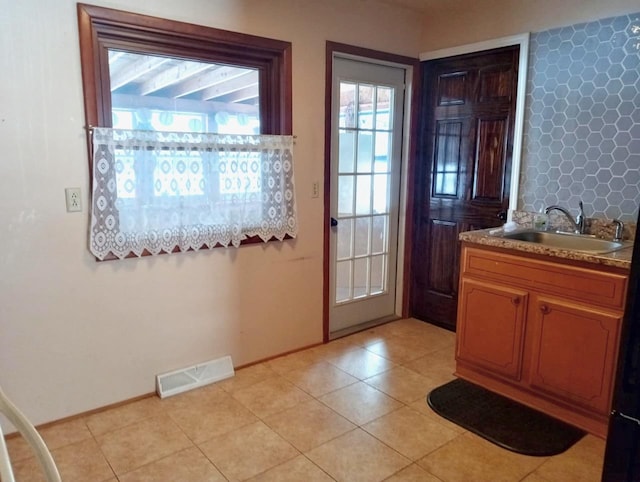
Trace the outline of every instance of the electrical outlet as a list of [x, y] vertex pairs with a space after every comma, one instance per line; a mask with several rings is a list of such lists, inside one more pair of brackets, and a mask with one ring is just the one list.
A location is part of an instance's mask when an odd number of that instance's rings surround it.
[[312, 198], [317, 198], [319, 197], [320, 191], [319, 181], [314, 181], [312, 185]]
[[78, 212], [82, 211], [81, 198], [81, 188], [65, 188], [66, 206], [67, 212]]

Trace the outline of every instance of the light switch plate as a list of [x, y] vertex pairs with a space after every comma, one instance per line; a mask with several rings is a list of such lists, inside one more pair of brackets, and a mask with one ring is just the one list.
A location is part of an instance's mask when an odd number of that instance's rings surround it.
[[67, 212], [82, 212], [81, 195], [81, 188], [66, 188], [65, 191], [66, 202], [66, 206]]

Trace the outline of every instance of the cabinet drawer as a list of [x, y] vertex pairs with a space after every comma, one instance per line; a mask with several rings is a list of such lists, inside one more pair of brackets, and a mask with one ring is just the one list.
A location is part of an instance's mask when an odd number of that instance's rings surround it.
[[559, 263], [525, 258], [517, 256], [474, 248], [464, 247], [462, 268], [463, 274], [470, 275], [536, 290], [540, 292], [564, 296], [578, 300], [614, 308], [623, 308], [627, 279], [624, 275], [573, 266], [563, 265]]

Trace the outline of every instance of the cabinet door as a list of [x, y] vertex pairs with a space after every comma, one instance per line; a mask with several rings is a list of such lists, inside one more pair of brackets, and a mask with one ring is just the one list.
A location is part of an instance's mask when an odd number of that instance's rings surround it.
[[461, 285], [458, 322], [457, 353], [458, 359], [489, 371], [519, 381], [521, 374], [522, 353], [524, 330], [524, 322], [529, 294], [525, 291], [495, 284], [477, 281], [464, 278]]
[[530, 383], [533, 388], [604, 414], [608, 413], [618, 345], [621, 315], [596, 309], [583, 305], [553, 298], [539, 297], [535, 301], [531, 314], [530, 327], [532, 331], [532, 361], [530, 377]]

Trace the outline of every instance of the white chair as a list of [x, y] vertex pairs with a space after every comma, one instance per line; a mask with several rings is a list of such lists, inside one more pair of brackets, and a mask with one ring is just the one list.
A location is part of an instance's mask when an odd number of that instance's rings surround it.
[[[26, 440], [35, 454], [44, 472], [47, 482], [62, 482], [59, 473], [52, 457], [44, 442], [34, 427], [28, 420], [6, 396], [0, 387], [0, 411], [16, 428]], [[15, 482], [15, 480], [3, 432], [0, 426], [0, 479], [4, 482]]]

